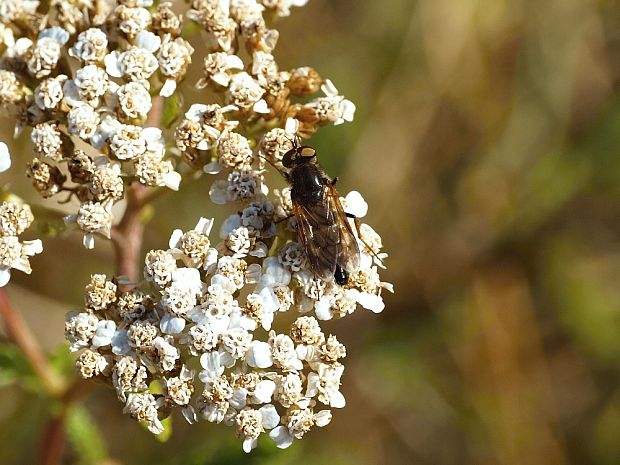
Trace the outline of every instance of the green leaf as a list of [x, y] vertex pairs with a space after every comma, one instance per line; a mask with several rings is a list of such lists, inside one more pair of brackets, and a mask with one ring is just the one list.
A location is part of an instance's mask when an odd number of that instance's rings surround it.
[[192, 21], [188, 21], [183, 28], [183, 30], [181, 36], [187, 39], [195, 35], [200, 32], [201, 28], [198, 24]]
[[103, 436], [96, 423], [88, 411], [82, 407], [78, 406], [73, 408], [68, 412], [67, 419], [67, 436], [77, 455], [79, 465], [92, 465], [100, 463], [107, 458], [107, 453]]
[[12, 344], [8, 343], [0, 344], [0, 386], [6, 385], [17, 382], [24, 383], [28, 383], [32, 381], [34, 374], [29, 363], [23, 355], [19, 348]]
[[140, 215], [140, 219], [141, 223], [146, 225], [147, 224], [151, 221], [155, 214], [155, 208], [151, 205], [146, 205], [145, 208], [144, 206]]
[[164, 427], [164, 431], [158, 435], [155, 435], [156, 439], [160, 442], [164, 443], [168, 441], [170, 438], [172, 434], [172, 416], [170, 416], [160, 421]]
[[64, 378], [73, 376], [75, 372], [74, 356], [68, 349], [68, 344], [62, 344], [50, 355], [49, 359], [52, 369], [59, 375]]
[[173, 95], [165, 99], [164, 104], [163, 116], [161, 122], [164, 127], [170, 127], [180, 116], [182, 105], [182, 99], [179, 92], [178, 92]]
[[152, 380], [154, 381], [151, 381], [148, 388], [150, 393], [154, 395], [161, 394], [165, 393], [164, 392], [163, 386], [161, 382], [157, 380]]

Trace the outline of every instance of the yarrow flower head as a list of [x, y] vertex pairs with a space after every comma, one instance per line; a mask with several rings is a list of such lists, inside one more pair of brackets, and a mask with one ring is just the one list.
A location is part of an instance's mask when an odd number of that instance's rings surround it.
[[[15, 122], [15, 135], [26, 129], [34, 156], [25, 161], [27, 175], [39, 196], [66, 204], [65, 224], [80, 231], [85, 248], [92, 249], [101, 238], [113, 240], [118, 252], [133, 244], [131, 232], [141, 233], [145, 205], [161, 192], [182, 189], [184, 179], [208, 178], [211, 203], [230, 206], [230, 215], [219, 225], [205, 215], [191, 228], [174, 229], [166, 246], [146, 252], [140, 278], [94, 273], [85, 287], [83, 305], [65, 316], [65, 335], [81, 378], [99, 380], [113, 387], [125, 413], [159, 435], [164, 429], [163, 420], [177, 409], [188, 422], [204, 421], [232, 426], [246, 453], [254, 449], [262, 436], [269, 436], [281, 449], [330, 422], [333, 410], [346, 406], [343, 392], [345, 345], [321, 328], [321, 321], [347, 317], [361, 307], [377, 313], [384, 309], [383, 293], [393, 289], [379, 277], [385, 258], [380, 237], [370, 226], [351, 220], [351, 238], [359, 246], [359, 262], [344, 284], [317, 275], [302, 239], [298, 235], [290, 188], [271, 189], [269, 172], [274, 167], [283, 172], [283, 155], [322, 127], [352, 121], [356, 106], [310, 66], [281, 70], [274, 53], [280, 33], [272, 27], [273, 18], [289, 16], [293, 8], [305, 5], [308, 0], [191, 0], [185, 14], [179, 14], [176, 3], [147, 0], [64, 1], [0, 0], [0, 112]], [[9, 280], [11, 268], [30, 273], [29, 258], [42, 249], [40, 240], [22, 241], [20, 237], [33, 221], [31, 210], [25, 204], [4, 202], [0, 206], [0, 286]], [[201, 47], [196, 86], [210, 99], [183, 107], [180, 93], [197, 47]], [[344, 209], [361, 219], [369, 208], [359, 193], [352, 192], [341, 200]], [[0, 142], [0, 173], [11, 166], [8, 148]], [[198, 41], [183, 36], [188, 20], [202, 33]]]
[[32, 223], [34, 218], [30, 208], [27, 204], [3, 201], [0, 205], [0, 287], [5, 286], [9, 282], [11, 275], [11, 270], [16, 269], [25, 273], [30, 274], [32, 270], [28, 258], [42, 252], [42, 243], [39, 239], [24, 241], [20, 241], [19, 237]]
[[[376, 260], [384, 257], [378, 236], [367, 235], [375, 249], [361, 252], [362, 265], [349, 284], [341, 286], [313, 278], [307, 260], [281, 257], [303, 256], [303, 251], [291, 247], [295, 242], [283, 242], [266, 258], [254, 257], [229, 246], [229, 234], [220, 234], [221, 242], [212, 245], [210, 238], [213, 220], [201, 218], [193, 230], [174, 230], [167, 250], [151, 250], [146, 256], [143, 282], [130, 291], [123, 291], [103, 275], [94, 275], [86, 288], [85, 307], [67, 316], [66, 335], [73, 350], [81, 352], [76, 365], [84, 378], [96, 377], [114, 386], [126, 412], [138, 420], [144, 420], [151, 431], [157, 434], [162, 430], [161, 420], [177, 408], [189, 422], [202, 420], [233, 425], [246, 453], [253, 449], [262, 434], [268, 434], [278, 447], [289, 447], [294, 439], [300, 439], [315, 426], [326, 426], [332, 418], [331, 409], [344, 408], [346, 401], [341, 389], [346, 349], [336, 336], [323, 333], [319, 320], [346, 317], [360, 305], [375, 312], [383, 310], [381, 291], [392, 287], [378, 280]], [[272, 202], [266, 199], [253, 203], [226, 223], [241, 225], [256, 239], [272, 245], [276, 235]], [[274, 320], [286, 312], [299, 313], [286, 334], [271, 330]], [[360, 214], [366, 203], [356, 191], [342, 201]], [[149, 386], [165, 386], [162, 392], [153, 392]], [[126, 300], [137, 310], [127, 313]], [[187, 367], [202, 366], [197, 373]]]

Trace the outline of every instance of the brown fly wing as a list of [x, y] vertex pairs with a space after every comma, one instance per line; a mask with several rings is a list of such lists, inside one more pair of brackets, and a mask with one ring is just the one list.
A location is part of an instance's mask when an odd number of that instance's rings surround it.
[[326, 280], [332, 279], [337, 265], [350, 272], [356, 271], [359, 266], [359, 250], [356, 239], [345, 215], [336, 192], [332, 185], [326, 184], [323, 189], [322, 201], [306, 205], [293, 201], [293, 211], [296, 217], [298, 226], [298, 237], [304, 248], [312, 270], [314, 274]]
[[360, 259], [360, 252], [357, 240], [352, 229], [348, 218], [345, 213], [336, 190], [331, 184], [325, 186], [324, 191], [326, 204], [328, 204], [329, 208], [335, 212], [334, 215], [339, 232], [339, 250], [337, 264], [339, 265], [350, 274], [355, 272], [359, 269]]
[[298, 239], [302, 245], [306, 253], [312, 272], [322, 279], [329, 280], [334, 275], [338, 254], [338, 245], [339, 241], [338, 232], [329, 213], [324, 203], [318, 202], [311, 205], [303, 205], [294, 201], [292, 203], [294, 213], [297, 221]]

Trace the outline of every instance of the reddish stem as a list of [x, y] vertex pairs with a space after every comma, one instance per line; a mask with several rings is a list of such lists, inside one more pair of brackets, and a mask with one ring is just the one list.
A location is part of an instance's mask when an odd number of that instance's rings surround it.
[[52, 395], [56, 395], [61, 392], [63, 388], [62, 383], [58, 377], [52, 372], [48, 364], [46, 356], [41, 347], [21, 315], [13, 307], [5, 290], [0, 287], [0, 315], [4, 323], [7, 333], [12, 341], [17, 345], [30, 363], [34, 371], [38, 375], [45, 386], [46, 391]]
[[40, 463], [43, 465], [57, 465], [62, 463], [62, 457], [64, 452], [65, 440], [65, 420], [64, 415], [58, 415], [51, 418], [45, 427], [41, 449]]
[[[127, 190], [127, 206], [120, 223], [113, 227], [111, 235], [116, 254], [116, 275], [124, 276], [135, 282], [139, 276], [139, 266], [144, 228], [141, 215], [148, 193], [146, 187], [140, 183], [134, 182]], [[152, 108], [145, 123], [145, 127], [158, 127], [163, 110], [163, 99], [160, 95], [152, 99]]]
[[139, 261], [141, 250], [144, 228], [141, 216], [143, 205], [142, 199], [146, 193], [146, 187], [138, 183], [134, 183], [127, 189], [127, 207], [122, 219], [117, 225], [113, 227], [111, 234], [112, 241], [115, 249], [116, 263], [116, 271], [117, 275], [125, 276], [132, 281], [137, 281], [139, 274]]

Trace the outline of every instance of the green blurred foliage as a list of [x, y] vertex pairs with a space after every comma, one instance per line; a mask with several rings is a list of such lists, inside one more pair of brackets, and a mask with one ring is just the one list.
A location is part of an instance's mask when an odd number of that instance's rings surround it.
[[[360, 189], [370, 204], [369, 222], [382, 235], [389, 257], [385, 279], [395, 284], [396, 294], [386, 296], [386, 310], [380, 316], [362, 312], [327, 325], [348, 347], [343, 389], [348, 407], [334, 413], [333, 423], [281, 452], [263, 437], [254, 453], [245, 455], [231, 428], [205, 424], [190, 426], [175, 416], [173, 434], [162, 444], [124, 415], [112, 391], [97, 386], [69, 418], [67, 463], [199, 465], [254, 464], [259, 465], [492, 464], [620, 464], [620, 220], [620, 4], [611, 1], [569, 0], [314, 0], [279, 23], [280, 41], [275, 55], [283, 69], [311, 64], [358, 105], [355, 123], [323, 129], [311, 141], [328, 173], [340, 176], [340, 190]], [[41, 228], [54, 233], [45, 243], [46, 253], [32, 259], [34, 273], [28, 278], [16, 272], [8, 291], [51, 353], [62, 343], [63, 313], [81, 303], [83, 287], [91, 272], [113, 273], [112, 249], [101, 240], [93, 252], [84, 251], [77, 234], [62, 230], [53, 214], [42, 214]], [[33, 464], [49, 401], [10, 383], [25, 365], [13, 347], [0, 345], [0, 463]], [[223, 219], [230, 211], [208, 203], [209, 182], [204, 176], [179, 192], [157, 199], [147, 232], [145, 249], [162, 247], [173, 228], [192, 228], [200, 215]], [[15, 174], [7, 183], [18, 194], [44, 208], [20, 176], [27, 158], [27, 137], [14, 143]], [[206, 97], [190, 87], [199, 75], [189, 74], [182, 101], [168, 100], [165, 125], [173, 121], [178, 108]], [[67, 370], [67, 358], [56, 356], [58, 371]], [[199, 46], [199, 33], [191, 38]]]

